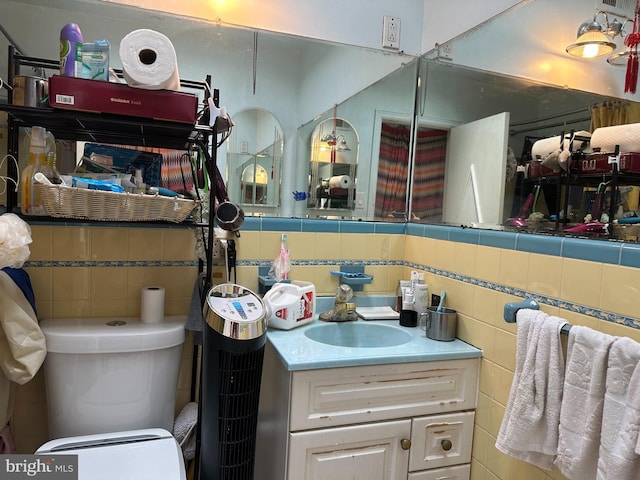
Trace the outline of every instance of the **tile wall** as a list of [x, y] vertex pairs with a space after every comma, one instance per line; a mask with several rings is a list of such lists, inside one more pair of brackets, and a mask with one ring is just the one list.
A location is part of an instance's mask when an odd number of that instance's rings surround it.
[[[557, 471], [544, 472], [500, 453], [493, 446], [502, 419], [515, 366], [515, 325], [504, 322], [503, 304], [534, 296], [545, 312], [566, 318], [573, 324], [586, 325], [611, 334], [628, 336], [640, 341], [640, 315], [636, 304], [640, 291], [640, 246], [633, 244], [411, 224], [247, 218], [237, 242], [239, 265], [231, 280], [257, 291], [259, 266], [269, 266], [279, 252], [282, 233], [286, 233], [292, 264], [290, 278], [314, 282], [319, 295], [332, 295], [339, 282], [330, 272], [342, 264], [361, 265], [375, 278], [363, 293], [392, 293], [400, 278], [408, 278], [411, 270], [425, 271], [430, 293], [446, 289], [448, 306], [459, 311], [459, 337], [483, 350], [479, 398], [474, 437], [472, 480], [564, 479]], [[135, 228], [39, 226], [33, 228], [34, 245], [27, 269], [33, 281], [40, 317], [138, 315], [140, 287], [157, 283], [167, 288], [167, 314], [187, 314], [197, 270], [193, 231], [182, 228]], [[14, 422], [18, 447], [25, 452], [32, 451], [46, 439], [46, 414], [43, 383], [40, 373], [34, 381], [19, 389]], [[185, 348], [177, 409], [189, 399], [191, 349]], [[215, 268], [215, 282], [225, 281], [227, 275], [224, 267]]]

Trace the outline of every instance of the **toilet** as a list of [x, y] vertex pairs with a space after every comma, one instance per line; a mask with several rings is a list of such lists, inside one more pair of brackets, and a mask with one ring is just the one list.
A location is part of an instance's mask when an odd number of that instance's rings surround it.
[[183, 344], [185, 339], [186, 316], [174, 316], [157, 323], [143, 323], [137, 318], [95, 318], [45, 319], [39, 323], [47, 343], [47, 355], [44, 366], [50, 441], [38, 448], [36, 454], [78, 454], [79, 480], [86, 480], [134, 478], [138, 479], [179, 480], [186, 478], [181, 449], [172, 434], [175, 411], [175, 398]]

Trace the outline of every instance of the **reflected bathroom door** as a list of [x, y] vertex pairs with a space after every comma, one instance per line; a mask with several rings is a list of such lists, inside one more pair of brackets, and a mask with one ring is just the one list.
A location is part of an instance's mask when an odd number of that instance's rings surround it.
[[503, 222], [506, 164], [508, 142], [509, 112], [505, 112], [452, 128], [449, 133], [445, 174], [443, 221], [448, 224], [465, 225], [499, 225]]

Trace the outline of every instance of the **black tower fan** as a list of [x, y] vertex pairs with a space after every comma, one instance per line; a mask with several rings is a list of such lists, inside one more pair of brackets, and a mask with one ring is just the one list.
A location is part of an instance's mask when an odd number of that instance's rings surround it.
[[212, 287], [207, 296], [204, 309], [204, 327], [202, 361], [200, 420], [200, 480], [253, 480], [258, 409], [267, 322], [262, 301], [256, 294], [239, 285], [227, 283]]

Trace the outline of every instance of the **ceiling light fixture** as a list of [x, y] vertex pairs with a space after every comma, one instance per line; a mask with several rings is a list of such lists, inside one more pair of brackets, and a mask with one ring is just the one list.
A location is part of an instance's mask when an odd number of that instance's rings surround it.
[[[623, 25], [616, 20], [615, 23], [609, 24], [606, 14], [603, 12], [597, 12], [594, 16], [593, 21], [588, 21], [580, 25], [577, 35], [577, 41], [566, 47], [566, 52], [571, 55], [582, 58], [593, 58], [609, 54], [616, 48], [616, 44], [611, 41], [604, 32], [613, 33], [613, 36], [621, 34]], [[603, 15], [606, 23], [602, 24], [596, 20], [599, 14]]]

